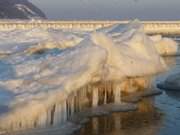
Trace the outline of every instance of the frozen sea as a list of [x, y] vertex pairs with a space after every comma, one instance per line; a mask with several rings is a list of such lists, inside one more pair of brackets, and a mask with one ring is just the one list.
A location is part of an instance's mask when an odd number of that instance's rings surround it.
[[[166, 59], [167, 63], [164, 60], [164, 55], [174, 55], [178, 54], [178, 50], [179, 44], [170, 38], [159, 35], [147, 35], [141, 22], [135, 19], [124, 26], [119, 24], [99, 29], [95, 31], [78, 31], [74, 30], [70, 31], [63, 29], [57, 30], [36, 28], [23, 30], [18, 29], [7, 31], [0, 31], [0, 57], [0, 126], [0, 133], [18, 131], [24, 130], [25, 135], [27, 130], [34, 129], [40, 129], [41, 134], [46, 134], [46, 127], [49, 133], [57, 134], [62, 131], [54, 133], [53, 129], [57, 130], [68, 122], [72, 123], [66, 129], [79, 125], [78, 120], [74, 120], [72, 116], [88, 107], [96, 108], [93, 114], [86, 113], [92, 116], [102, 112], [97, 109], [99, 105], [110, 103], [118, 104], [120, 109], [127, 111], [129, 107], [132, 111], [136, 104], [125, 104], [125, 110], [121, 102], [121, 93], [130, 93], [144, 90], [148, 88], [153, 76], [166, 71], [171, 66], [169, 73], [178, 71], [179, 57], [177, 57], [177, 63], [174, 56]], [[159, 98], [150, 100], [144, 100], [137, 105], [141, 108], [137, 112], [127, 113], [123, 113], [122, 117], [126, 123], [125, 128], [137, 127], [141, 127], [147, 124], [149, 129], [154, 133], [154, 128], [157, 130], [161, 129], [167, 133], [172, 129], [168, 125], [179, 121], [175, 115], [177, 111], [178, 114], [179, 100], [174, 100], [165, 91]], [[90, 130], [99, 134], [105, 133], [107, 128], [103, 128], [96, 126], [105, 124], [105, 122], [98, 122], [99, 118], [95, 119], [95, 126]], [[110, 119], [114, 123], [116, 129], [110, 128], [109, 132], [119, 130], [121, 123], [121, 118], [117, 115]], [[164, 75], [157, 77], [155, 83], [167, 76], [164, 72]], [[109, 107], [105, 106], [110, 114], [113, 105]], [[92, 133], [82, 128], [83, 134]], [[139, 133], [150, 132], [140, 128]], [[165, 129], [161, 128], [163, 124], [161, 122], [165, 122]], [[135, 118], [134, 120], [129, 122], [129, 118]], [[175, 108], [171, 105], [178, 105]], [[157, 126], [153, 126], [157, 121]], [[173, 117], [170, 117], [174, 111]]]

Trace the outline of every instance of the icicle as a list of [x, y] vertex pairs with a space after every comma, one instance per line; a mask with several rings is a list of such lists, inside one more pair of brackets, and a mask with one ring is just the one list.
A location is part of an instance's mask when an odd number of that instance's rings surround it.
[[71, 111], [70, 115], [71, 117], [74, 113], [74, 97], [72, 97], [70, 103], [70, 107]]
[[94, 107], [98, 106], [98, 102], [99, 98], [98, 89], [99, 88], [95, 87], [92, 92], [93, 93], [92, 100], [92, 107]]
[[114, 85], [114, 91], [113, 89], [114, 93], [114, 103], [121, 103], [121, 89], [119, 85], [115, 84]]
[[37, 122], [34, 123], [35, 128], [36, 126], [39, 127], [45, 127], [45, 126], [47, 123], [47, 114], [48, 113], [44, 112], [37, 121]]
[[62, 111], [61, 109], [62, 115], [62, 122], [64, 123], [67, 119], [67, 109], [66, 102], [63, 102], [62, 105], [62, 109], [61, 107]]
[[51, 110], [50, 108], [47, 112], [47, 125], [50, 125], [51, 121]]
[[[17, 130], [18, 129], [34, 128], [39, 128], [39, 127], [43, 128], [50, 125], [57, 126], [64, 124], [68, 119], [76, 113], [83, 111], [85, 108], [90, 107], [97, 107], [97, 106], [113, 102], [119, 104], [121, 103], [121, 90], [123, 90], [120, 84], [112, 82], [106, 82], [104, 83], [96, 84], [92, 85], [88, 85], [82, 88], [81, 88], [70, 96], [64, 101], [58, 102], [53, 104], [47, 108], [41, 111], [41, 115], [36, 119], [32, 119], [32, 121], [28, 119], [21, 119], [17, 121], [13, 120], [9, 122], [8, 123], [8, 127], [10, 127]], [[119, 120], [115, 121], [118, 123]]]
[[107, 104], [107, 88], [108, 84], [106, 83], [105, 82], [104, 95], [104, 104]]
[[54, 121], [54, 118], [56, 109], [56, 105], [53, 105], [53, 106], [50, 113], [51, 113], [50, 118], [50, 125], [53, 125]]
[[62, 110], [61, 106], [63, 105], [59, 104], [59, 106], [57, 103], [54, 116], [54, 125], [60, 124], [62, 121]]

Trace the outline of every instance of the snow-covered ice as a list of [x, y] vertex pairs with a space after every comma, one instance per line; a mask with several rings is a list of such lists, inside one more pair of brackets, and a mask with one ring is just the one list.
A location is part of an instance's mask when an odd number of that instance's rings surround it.
[[[144, 78], [162, 72], [168, 68], [160, 54], [176, 53], [177, 49], [177, 44], [170, 39], [165, 39], [161, 37], [151, 37], [146, 35], [143, 30], [143, 26], [139, 22], [135, 21], [122, 28], [119, 26], [113, 26], [110, 28], [102, 29], [92, 32], [85, 32], [77, 31], [71, 32], [60, 30], [43, 30], [41, 29], [23, 30], [0, 32], [0, 48], [1, 54], [9, 54], [1, 58], [0, 63], [1, 67], [0, 68], [0, 93], [4, 93], [5, 96], [0, 96], [0, 100], [9, 100], [1, 105], [7, 107], [6, 113], [2, 112], [0, 116], [0, 128], [14, 130], [24, 128], [31, 128], [37, 126], [44, 126], [52, 124], [52, 119], [56, 121], [56, 123], [63, 123], [67, 118], [67, 106], [66, 102], [71, 95], [76, 93], [80, 89], [82, 89], [88, 85], [99, 82], [114, 82], [113, 88], [116, 90], [115, 95], [115, 101], [118, 102], [118, 98], [120, 98], [120, 92], [125, 91], [132, 92], [138, 89], [134, 84], [138, 84], [141, 88], [147, 87], [148, 83]], [[93, 106], [97, 105], [97, 101], [93, 101]], [[74, 103], [71, 102], [71, 108], [73, 108]], [[95, 93], [93, 97], [98, 97]]]

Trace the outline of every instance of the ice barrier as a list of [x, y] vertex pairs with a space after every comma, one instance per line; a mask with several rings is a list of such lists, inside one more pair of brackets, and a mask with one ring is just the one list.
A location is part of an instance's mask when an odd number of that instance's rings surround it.
[[[4, 71], [8, 77], [4, 78], [0, 78], [0, 86], [2, 90], [10, 92], [12, 97], [9, 102], [4, 105], [8, 107], [8, 112], [0, 115], [0, 128], [7, 130], [11, 130], [24, 129], [36, 127], [42, 127], [56, 123], [61, 124], [67, 120], [78, 108], [75, 100], [79, 100], [76, 102], [85, 102], [90, 100], [86, 98], [89, 91], [95, 92], [91, 99], [91, 106], [95, 106], [101, 101], [99, 101], [102, 97], [105, 104], [108, 101], [107, 96], [102, 96], [97, 91], [97, 87], [93, 88], [88, 88], [89, 84], [93, 84], [99, 82], [106, 82], [110, 81], [113, 82], [109, 84], [104, 89], [113, 86], [113, 102], [120, 102], [121, 100], [120, 96], [122, 91], [127, 92], [133, 92], [137, 90], [144, 89], [149, 85], [148, 81], [139, 77], [149, 76], [166, 70], [166, 66], [163, 60], [159, 54], [153, 40], [145, 34], [141, 26], [133, 23], [128, 26], [128, 28], [120, 32], [97, 32], [93, 33], [83, 32], [76, 32], [72, 33], [80, 39], [65, 47], [56, 47], [60, 44], [50, 42], [48, 49], [58, 48], [59, 49], [52, 52], [46, 51], [41, 53], [34, 51], [27, 51], [32, 49], [32, 46], [26, 46], [22, 53], [14, 53], [2, 59], [2, 64], [12, 67]], [[83, 95], [82, 98], [77, 94], [78, 90]], [[78, 107], [83, 108], [83, 103]], [[41, 49], [44, 47], [41, 43]], [[14, 50], [18, 49], [18, 45]], [[65, 32], [60, 32], [66, 35]]]
[[[121, 102], [121, 97], [122, 89], [125, 93], [130, 91], [125, 91], [127, 90], [131, 90], [130, 92], [134, 91], [142, 91], [148, 87], [150, 83], [151, 79], [149, 78], [135, 78], [133, 79], [129, 79], [125, 81], [123, 81], [123, 83], [108, 82], [104, 82], [96, 84], [90, 84], [83, 87], [75, 91], [68, 96], [68, 98], [62, 98], [62, 94], [58, 94], [59, 97], [55, 97], [53, 96], [51, 100], [57, 100], [55, 101], [50, 101], [49, 97], [48, 96], [49, 101], [43, 101], [43, 103], [35, 101], [32, 101], [24, 106], [19, 107], [16, 111], [16, 108], [8, 111], [12, 111], [7, 114], [2, 114], [1, 117], [2, 122], [1, 125], [1, 131], [8, 131], [8, 132], [21, 130], [24, 129], [39, 128], [43, 128], [51, 126], [61, 126], [67, 122], [69, 120], [77, 113], [82, 111], [88, 108], [96, 107], [102, 105], [111, 103], [120, 104]], [[128, 106], [126, 110], [131, 110]], [[123, 109], [121, 110], [125, 110], [125, 108]]]

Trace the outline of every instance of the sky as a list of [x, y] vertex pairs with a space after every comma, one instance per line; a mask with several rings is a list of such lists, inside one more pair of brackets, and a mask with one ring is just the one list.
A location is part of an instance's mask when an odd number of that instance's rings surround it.
[[49, 19], [60, 20], [125, 20], [130, 19], [151, 20], [179, 20], [180, 18], [180, 0], [28, 0], [30, 1], [41, 9], [46, 15]]

